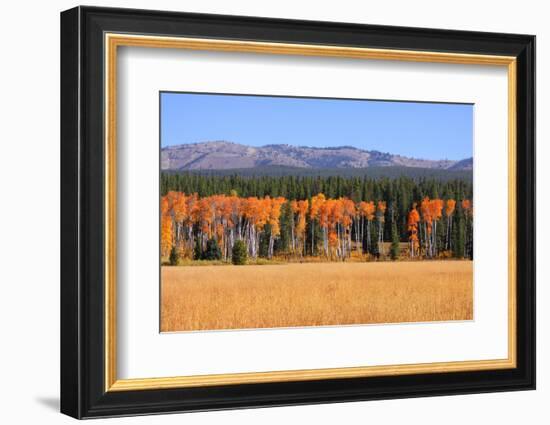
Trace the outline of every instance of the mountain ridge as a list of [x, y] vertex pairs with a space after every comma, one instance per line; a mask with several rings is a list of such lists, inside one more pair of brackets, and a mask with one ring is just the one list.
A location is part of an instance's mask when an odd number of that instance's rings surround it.
[[472, 170], [472, 158], [467, 158], [460, 160], [431, 160], [407, 157], [400, 155], [382, 152], [375, 150], [366, 150], [350, 146], [326, 147], [319, 147], [297, 146], [285, 144], [270, 144], [259, 147], [255, 147], [228, 141], [208, 141], [194, 143], [168, 146], [161, 148], [161, 170], [166, 171], [244, 169], [271, 166], [279, 166], [311, 169], [324, 168], [354, 168], [387, 167], [395, 166], [445, 170]]

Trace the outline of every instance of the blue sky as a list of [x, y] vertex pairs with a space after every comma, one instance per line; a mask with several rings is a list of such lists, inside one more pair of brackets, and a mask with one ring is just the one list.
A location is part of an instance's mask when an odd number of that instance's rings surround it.
[[219, 140], [225, 140], [252, 146], [261, 146], [269, 144], [285, 144], [316, 147], [324, 147], [348, 145], [367, 150], [377, 150], [416, 158], [457, 160], [471, 157], [473, 146], [473, 105], [384, 101], [228, 95], [173, 93], [162, 92], [161, 97], [161, 146], [165, 146]]

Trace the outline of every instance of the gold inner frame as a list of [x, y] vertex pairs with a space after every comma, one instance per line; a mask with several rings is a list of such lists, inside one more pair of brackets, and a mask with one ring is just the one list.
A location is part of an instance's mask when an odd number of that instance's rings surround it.
[[[502, 56], [382, 49], [279, 43], [134, 35], [107, 33], [104, 38], [105, 56], [105, 223], [105, 391], [119, 391], [259, 383], [399, 375], [504, 369], [516, 368], [516, 159], [516, 58], [512, 56]], [[118, 379], [116, 371], [116, 261], [116, 150], [117, 48], [121, 46], [239, 52], [291, 55], [316, 56], [419, 62], [505, 66], [508, 73], [508, 357], [504, 359], [354, 367], [222, 374], [167, 377], [161, 378]]]

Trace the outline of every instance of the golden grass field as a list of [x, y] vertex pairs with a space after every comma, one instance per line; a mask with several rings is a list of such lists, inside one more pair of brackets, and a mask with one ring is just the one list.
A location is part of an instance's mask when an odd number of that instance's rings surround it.
[[333, 325], [461, 320], [473, 319], [473, 269], [471, 261], [419, 261], [414, 262], [342, 263], [324, 263], [246, 266], [162, 267], [161, 308], [161, 331], [178, 331]]

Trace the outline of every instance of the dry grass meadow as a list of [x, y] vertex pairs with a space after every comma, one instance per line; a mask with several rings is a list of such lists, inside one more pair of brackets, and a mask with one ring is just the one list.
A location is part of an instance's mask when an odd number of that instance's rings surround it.
[[341, 263], [230, 266], [162, 267], [161, 310], [161, 331], [179, 331], [336, 325], [461, 320], [471, 320], [473, 315], [473, 270], [471, 261], [420, 261], [416, 262]]

